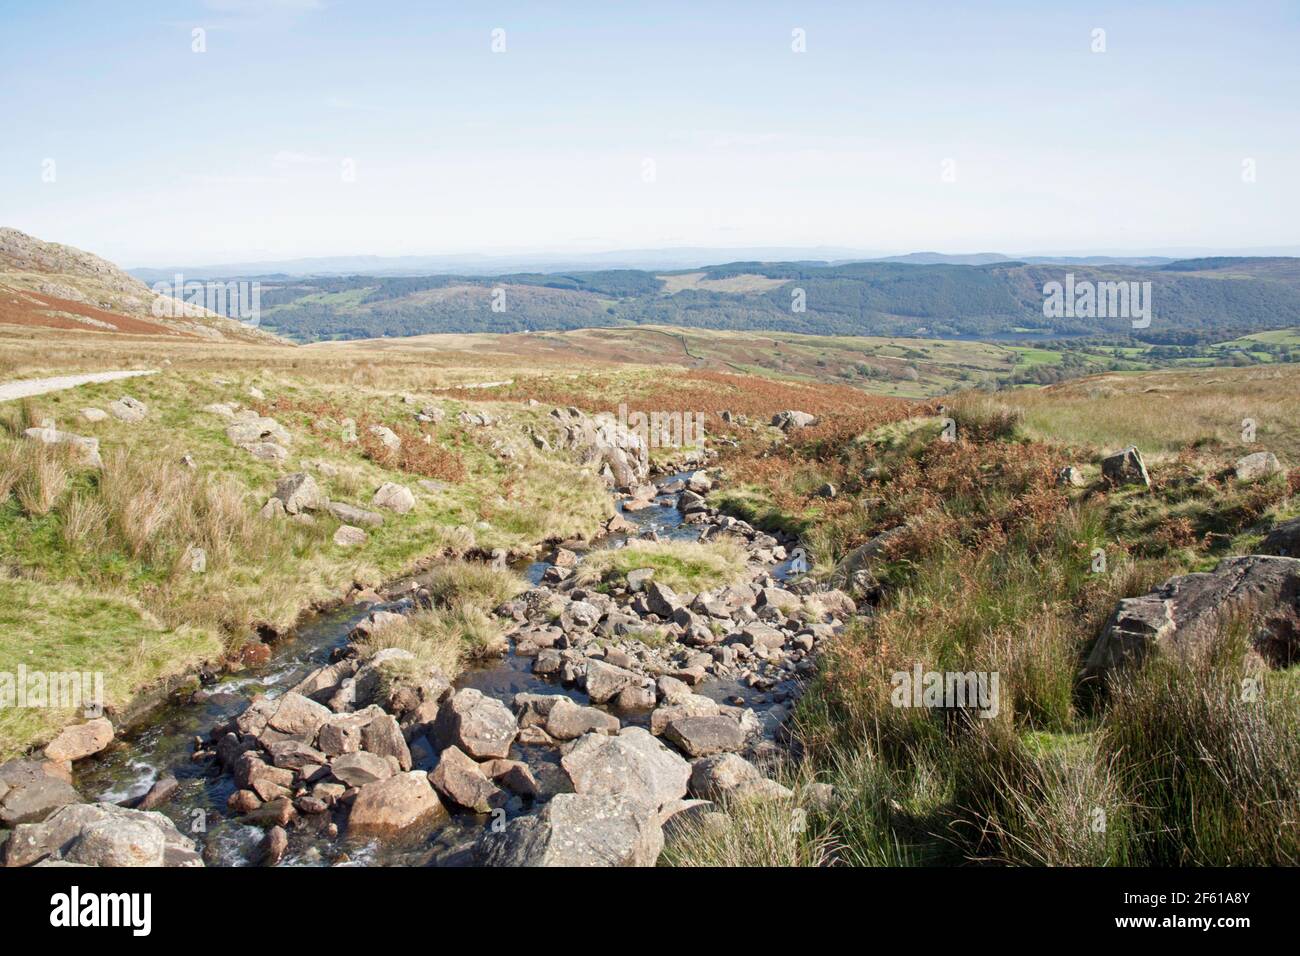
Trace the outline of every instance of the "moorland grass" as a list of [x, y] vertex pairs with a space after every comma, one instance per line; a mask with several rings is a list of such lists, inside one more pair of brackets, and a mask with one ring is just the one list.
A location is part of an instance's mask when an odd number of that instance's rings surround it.
[[674, 541], [658, 542], [631, 540], [622, 548], [599, 550], [589, 553], [577, 569], [578, 581], [585, 584], [604, 582], [618, 585], [626, 583], [626, 576], [629, 571], [647, 568], [654, 569], [653, 580], [675, 590], [693, 593], [735, 583], [745, 574], [746, 553], [736, 541], [723, 537], [706, 542]]

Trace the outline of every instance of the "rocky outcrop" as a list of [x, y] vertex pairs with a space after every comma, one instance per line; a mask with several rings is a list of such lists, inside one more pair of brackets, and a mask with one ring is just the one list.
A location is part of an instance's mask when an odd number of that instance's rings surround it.
[[1300, 653], [1296, 638], [1300, 633], [1300, 559], [1257, 555], [1227, 558], [1212, 572], [1176, 576], [1151, 593], [1120, 601], [1087, 659], [1083, 676], [1096, 680], [1120, 664], [1139, 661], [1154, 650], [1178, 654], [1190, 654], [1220, 638], [1233, 615], [1254, 615], [1252, 630], [1254, 651], [1273, 666], [1293, 662]]
[[607, 477], [616, 487], [629, 490], [644, 483], [649, 473], [649, 449], [643, 437], [618, 421], [614, 416], [604, 413], [589, 417], [576, 408], [563, 409], [555, 408], [550, 414], [563, 428], [561, 443], [564, 447], [580, 451], [584, 461], [597, 463]]

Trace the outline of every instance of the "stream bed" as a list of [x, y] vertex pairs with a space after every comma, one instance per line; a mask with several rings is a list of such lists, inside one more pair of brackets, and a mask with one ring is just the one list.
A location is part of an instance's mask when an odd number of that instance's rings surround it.
[[[175, 794], [157, 808], [197, 843], [208, 865], [239, 866], [259, 863], [264, 830], [230, 817], [226, 802], [237, 785], [215, 760], [193, 761], [195, 742], [240, 713], [256, 693], [277, 694], [292, 687], [313, 670], [329, 663], [335, 650], [346, 646], [353, 626], [375, 610], [404, 610], [406, 602], [346, 606], [314, 617], [275, 643], [267, 663], [221, 677], [189, 702], [170, 702], [156, 709], [105, 753], [78, 764], [75, 783], [86, 799], [130, 805], [169, 773], [179, 783]], [[332, 814], [305, 816], [289, 832], [289, 847], [281, 865], [458, 865], [472, 862], [472, 850], [493, 817], [462, 812], [393, 837], [352, 838], [332, 825]], [[509, 705], [517, 692], [565, 693], [580, 705], [589, 703], [582, 691], [532, 673], [533, 658], [514, 655], [513, 645], [505, 656], [470, 667], [453, 682], [456, 688], [472, 687]], [[607, 536], [593, 542], [590, 549], [620, 547], [627, 538], [653, 531], [662, 540], [696, 540], [700, 528], [684, 522], [673, 495], [664, 495], [648, 507], [620, 514], [637, 528], [634, 532]], [[785, 714], [771, 699], [733, 681], [712, 680], [697, 687], [696, 692], [720, 702], [741, 697], [755, 710], [769, 735]], [[524, 758], [540, 776], [551, 773], [562, 776], [557, 748], [515, 744], [513, 756]], [[551, 565], [539, 560], [515, 566], [533, 587]], [[508, 817], [527, 811], [528, 802], [514, 795], [504, 809]], [[432, 753], [413, 753], [416, 769], [430, 770], [437, 759]], [[618, 713], [625, 724], [645, 724], [649, 714]], [[659, 477], [660, 485], [684, 476], [680, 474]], [[785, 567], [777, 566], [772, 575], [783, 579]]]

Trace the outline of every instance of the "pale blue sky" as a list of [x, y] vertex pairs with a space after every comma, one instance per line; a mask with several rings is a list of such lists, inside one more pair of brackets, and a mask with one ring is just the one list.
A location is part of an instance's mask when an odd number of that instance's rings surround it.
[[[868, 250], [1030, 253], [1209, 246], [1235, 249], [1300, 243], [1300, 4], [1279, 2], [1149, 3], [392, 3], [352, 0], [61, 2], [0, 2], [0, 224], [90, 249], [131, 267], [328, 255], [601, 250], [671, 246], [834, 245]], [[195, 27], [206, 28], [206, 53], [191, 52]], [[1106, 53], [1091, 52], [1093, 29], [1105, 29]], [[505, 29], [505, 53], [491, 52], [493, 28]], [[793, 29], [806, 30], [806, 53], [791, 50]], [[1256, 182], [1242, 182], [1245, 159], [1255, 160]], [[55, 181], [43, 182], [44, 161], [54, 160]]]

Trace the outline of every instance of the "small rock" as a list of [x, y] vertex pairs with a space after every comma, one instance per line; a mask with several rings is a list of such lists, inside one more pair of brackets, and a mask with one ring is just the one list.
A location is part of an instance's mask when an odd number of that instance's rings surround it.
[[364, 545], [368, 540], [368, 534], [360, 528], [349, 525], [342, 525], [334, 532], [333, 542], [336, 546], [345, 547], [356, 547]]
[[47, 759], [55, 762], [74, 761], [100, 752], [106, 748], [113, 739], [114, 731], [112, 724], [107, 718], [100, 717], [79, 725], [66, 727], [46, 746], [44, 753]]

